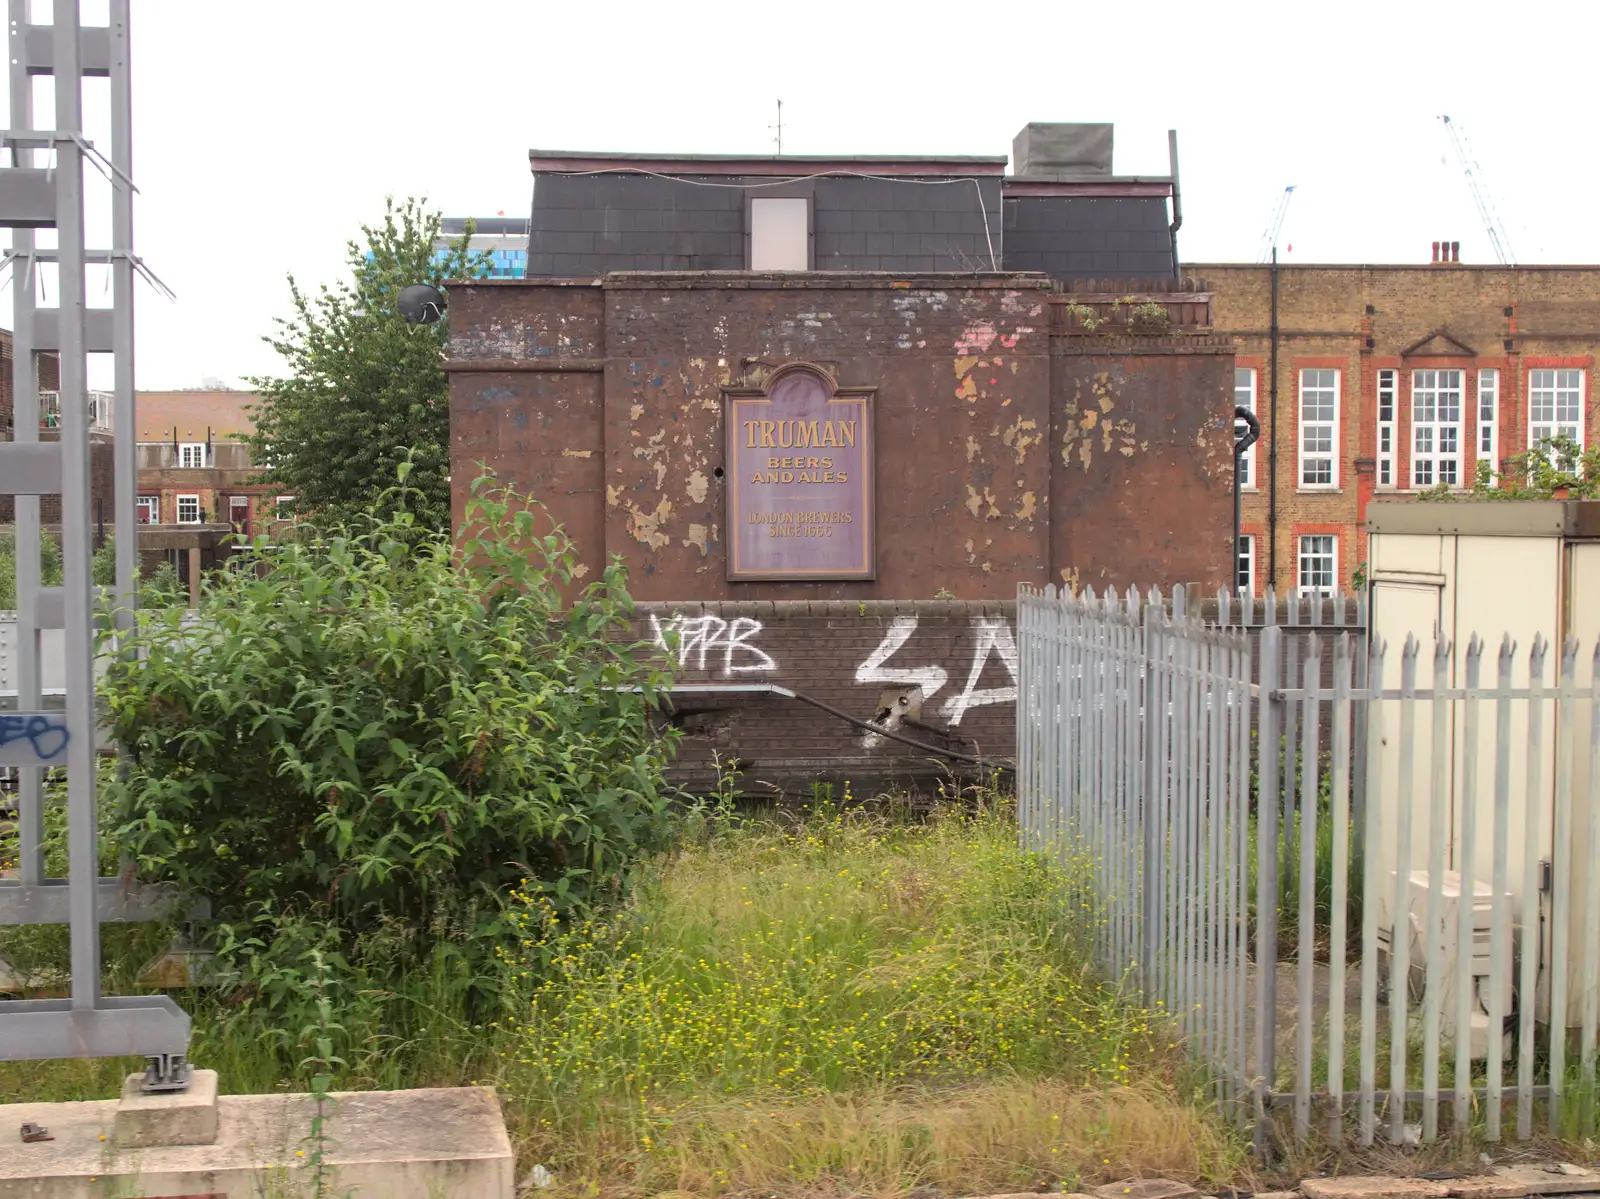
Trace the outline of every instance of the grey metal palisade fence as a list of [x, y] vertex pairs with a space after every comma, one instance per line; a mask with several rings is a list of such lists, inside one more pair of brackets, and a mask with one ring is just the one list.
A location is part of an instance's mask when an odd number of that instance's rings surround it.
[[1564, 857], [1578, 833], [1591, 861], [1600, 858], [1600, 647], [1532, 645], [1434, 642], [1431, 686], [1418, 685], [1425, 650], [1414, 635], [1393, 650], [1367, 635], [1363, 600], [1264, 600], [1222, 594], [1213, 605], [1187, 602], [1183, 591], [1094, 595], [1022, 588], [1018, 606], [1018, 812], [1023, 844], [1073, 861], [1091, 888], [1098, 965], [1172, 1018], [1230, 1110], [1265, 1136], [1320, 1128], [1333, 1138], [1418, 1143], [1459, 1128], [1500, 1139], [1512, 1104], [1515, 1136], [1595, 1130], [1597, 1034], [1600, 1030], [1600, 871]]

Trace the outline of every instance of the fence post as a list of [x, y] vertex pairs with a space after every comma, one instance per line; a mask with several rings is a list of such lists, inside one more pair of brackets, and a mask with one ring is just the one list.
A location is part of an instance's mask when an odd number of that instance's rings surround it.
[[[1373, 1144], [1376, 1127], [1375, 1101], [1378, 967], [1378, 915], [1376, 899], [1382, 875], [1376, 856], [1376, 845], [1362, 836], [1362, 942], [1359, 1083], [1360, 1144], [1365, 1148]], [[1368, 793], [1364, 807], [1369, 813], [1375, 809], [1381, 779], [1382, 693], [1386, 644], [1369, 636], [1366, 677], [1370, 689], [1365, 697], [1363, 720], [1367, 745], [1368, 772], [1363, 787]]]
[[1143, 609], [1144, 694], [1141, 715], [1140, 739], [1144, 766], [1143, 829], [1144, 833], [1141, 924], [1142, 928], [1141, 960], [1142, 982], [1148, 1004], [1160, 983], [1157, 967], [1162, 930], [1160, 917], [1162, 873], [1161, 867], [1160, 842], [1164, 832], [1158, 799], [1164, 786], [1163, 766], [1160, 760], [1157, 711], [1162, 693], [1157, 665], [1163, 647], [1157, 615], [1163, 605], [1159, 593], [1153, 593]]
[[1264, 627], [1260, 641], [1257, 795], [1258, 836], [1256, 981], [1257, 985], [1257, 1029], [1256, 1062], [1257, 1118], [1255, 1137], [1258, 1149], [1265, 1149], [1268, 1130], [1269, 1103], [1275, 1077], [1278, 852], [1279, 736], [1282, 702], [1278, 695], [1282, 650], [1282, 632], [1275, 622]]

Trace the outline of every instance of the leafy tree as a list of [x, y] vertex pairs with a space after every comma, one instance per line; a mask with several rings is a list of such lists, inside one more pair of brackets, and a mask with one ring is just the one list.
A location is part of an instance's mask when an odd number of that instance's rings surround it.
[[503, 900], [525, 883], [564, 909], [616, 891], [635, 856], [665, 835], [669, 795], [661, 776], [672, 742], [650, 727], [657, 694], [651, 649], [628, 635], [631, 604], [620, 563], [580, 590], [572, 544], [529, 500], [487, 481], [478, 482], [458, 546], [447, 532], [418, 532], [411, 504], [427, 499], [406, 486], [380, 497], [383, 516], [274, 544], [256, 538], [254, 571], [217, 571], [200, 603], [200, 620], [185, 630], [175, 612], [145, 625], [146, 660], [112, 662], [102, 689], [128, 768], [112, 789], [122, 814], [118, 838], [145, 878], [174, 880], [188, 893], [209, 898], [216, 916], [215, 943], [248, 978], [293, 973], [307, 935], [333, 960], [357, 963], [373, 937], [401, 929], [397, 970], [436, 960], [441, 947], [466, 962], [462, 977], [489, 977], [505, 932]]
[[[1472, 488], [1466, 494], [1467, 498], [1496, 501], [1550, 499], [1561, 493], [1572, 499], [1600, 499], [1600, 448], [1583, 449], [1572, 437], [1560, 436], [1542, 440], [1529, 450], [1508, 460], [1509, 469], [1498, 475], [1486, 461], [1479, 461]], [[1420, 493], [1419, 499], [1433, 501], [1463, 498], [1461, 494], [1441, 484]]]
[[269, 478], [295, 497], [297, 509], [330, 523], [348, 522], [392, 492], [397, 466], [411, 454], [410, 510], [420, 530], [447, 530], [450, 523], [448, 386], [441, 364], [448, 323], [409, 325], [398, 312], [397, 295], [404, 286], [486, 275], [487, 260], [466, 250], [472, 227], [436, 262], [433, 247], [442, 222], [414, 198], [397, 207], [390, 198], [381, 224], [362, 227], [362, 239], [347, 244], [350, 279], [309, 295], [289, 276], [293, 316], [278, 320], [278, 333], [265, 338], [290, 367], [287, 377], [250, 379], [262, 396], [253, 413], [257, 428], [249, 441], [257, 461], [269, 466]]

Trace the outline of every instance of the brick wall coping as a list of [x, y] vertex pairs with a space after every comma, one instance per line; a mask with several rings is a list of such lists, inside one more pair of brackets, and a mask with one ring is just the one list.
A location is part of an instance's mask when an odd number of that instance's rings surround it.
[[1215, 355], [1234, 354], [1237, 346], [1230, 335], [1172, 332], [1144, 335], [1086, 333], [1082, 331], [1052, 330], [1050, 334], [1051, 355], [1055, 357], [1173, 355], [1211, 354]]
[[1053, 281], [1039, 272], [949, 272], [813, 271], [790, 273], [757, 273], [746, 271], [707, 271], [620, 271], [607, 274], [601, 284], [607, 290], [713, 289], [750, 290], [829, 290], [852, 289], [875, 290], [893, 289], [942, 290], [959, 289], [982, 290], [1027, 290], [1052, 291]]
[[907, 615], [927, 617], [1015, 616], [1016, 600], [875, 600], [860, 601], [838, 600], [799, 600], [653, 601], [635, 603], [635, 609], [638, 616], [669, 616], [697, 613], [727, 618], [782, 619], [787, 617], [808, 616], [880, 618]]

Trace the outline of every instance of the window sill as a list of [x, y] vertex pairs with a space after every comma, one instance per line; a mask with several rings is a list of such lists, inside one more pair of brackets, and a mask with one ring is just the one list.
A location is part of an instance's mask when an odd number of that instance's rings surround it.
[[1343, 495], [1344, 491], [1341, 487], [1321, 485], [1301, 485], [1295, 489], [1299, 494], [1337, 496]]

